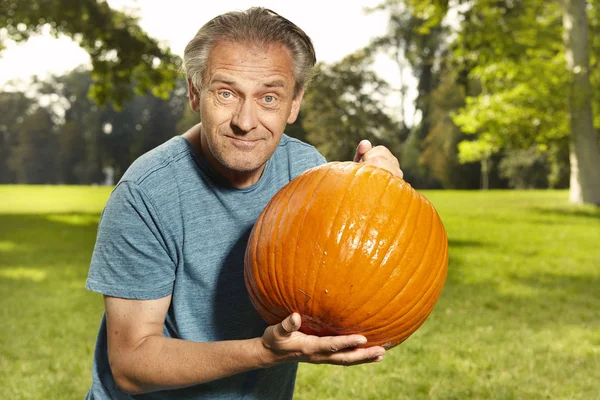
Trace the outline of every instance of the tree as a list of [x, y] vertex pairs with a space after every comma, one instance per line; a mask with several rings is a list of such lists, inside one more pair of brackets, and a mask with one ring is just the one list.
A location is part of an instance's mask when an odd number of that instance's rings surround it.
[[[93, 84], [90, 88], [90, 96], [100, 104], [111, 102], [115, 107], [119, 108], [136, 94], [149, 92], [158, 97], [166, 98], [174, 87], [179, 71], [180, 59], [147, 35], [139, 26], [136, 18], [111, 9], [105, 0], [0, 0], [0, 25], [5, 31], [8, 37], [16, 41], [25, 41], [32, 35], [41, 33], [46, 28], [56, 36], [65, 35], [71, 38], [90, 54], [93, 68], [92, 76]], [[0, 40], [0, 52], [3, 46]]]
[[[444, 62], [440, 75], [440, 82], [431, 95], [431, 128], [423, 142], [419, 162], [430, 170], [433, 177], [440, 182], [443, 188], [452, 189], [473, 189], [480, 188], [480, 181], [481, 169], [474, 163], [460, 163], [458, 155], [458, 143], [468, 138], [454, 123], [451, 115], [465, 105], [466, 93], [465, 86], [458, 83], [457, 72], [452, 65]], [[486, 175], [485, 182], [490, 181]]]
[[[402, 109], [406, 100], [407, 85], [402, 78], [409, 70], [417, 80], [418, 95], [415, 101], [415, 107], [419, 112], [420, 117], [415, 126], [406, 129], [409, 134], [403, 136], [402, 165], [408, 180], [420, 187], [436, 187], [441, 184], [445, 187], [472, 187], [473, 175], [479, 169], [458, 163], [457, 144], [460, 139], [464, 139], [464, 135], [451, 119], [450, 115], [464, 105], [465, 88], [456, 83], [467, 75], [468, 65], [453, 65], [448, 50], [451, 41], [450, 26], [441, 23], [447, 11], [447, 5], [442, 2], [436, 3], [437, 7], [424, 7], [422, 2], [408, 0], [387, 0], [369, 11], [382, 10], [389, 12], [390, 16], [386, 34], [373, 40], [368, 47], [369, 52], [382, 52], [390, 56], [398, 65], [401, 82], [400, 90]], [[407, 120], [402, 112], [402, 121]], [[445, 100], [447, 96], [454, 101]]]
[[19, 123], [17, 144], [13, 148], [8, 160], [8, 165], [15, 173], [18, 182], [29, 184], [46, 184], [55, 183], [56, 179], [56, 170], [57, 136], [54, 130], [51, 113], [45, 108], [35, 105]]
[[385, 10], [391, 13], [386, 34], [372, 40], [367, 50], [373, 52], [385, 52], [397, 63], [401, 85], [400, 91], [401, 97], [401, 112], [403, 124], [405, 122], [404, 107], [408, 88], [403, 78], [404, 73], [408, 70], [412, 71], [418, 82], [417, 87], [418, 93], [415, 106], [422, 113], [417, 133], [420, 140], [424, 139], [429, 132], [430, 124], [430, 111], [431, 93], [437, 85], [439, 77], [436, 70], [439, 65], [444, 43], [447, 39], [447, 28], [439, 24], [430, 27], [427, 21], [420, 18], [415, 13], [414, 6], [409, 2], [388, 0], [369, 11]]
[[594, 127], [594, 120], [592, 108], [592, 86], [590, 80], [589, 36], [586, 0], [561, 0], [563, 11], [563, 19], [565, 51], [567, 66], [570, 76], [570, 94], [569, 98], [571, 138], [570, 147], [571, 174], [570, 179], [570, 201], [574, 203], [593, 203], [600, 206], [600, 151], [597, 133]]
[[115, 178], [119, 179], [132, 162], [141, 155], [179, 133], [178, 124], [182, 117], [185, 109], [189, 107], [186, 95], [186, 83], [181, 78], [176, 89], [168, 100], [160, 99], [150, 95], [138, 96], [132, 101], [128, 102], [122, 110], [118, 111], [111, 107], [107, 107], [100, 112], [98, 125], [101, 129], [100, 140], [103, 151], [102, 159], [105, 166], [111, 167], [115, 174]]
[[35, 101], [20, 92], [1, 92], [0, 97], [0, 135], [0, 183], [13, 183], [17, 179], [15, 171], [11, 167], [9, 162], [13, 150], [18, 144], [20, 128], [28, 114], [34, 107]]
[[54, 119], [58, 136], [59, 147], [56, 157], [57, 166], [59, 174], [57, 182], [69, 184], [83, 184], [100, 183], [104, 181], [104, 174], [102, 170], [103, 151], [101, 141], [103, 133], [100, 119], [101, 109], [87, 95], [92, 82], [91, 75], [84, 67], [79, 67], [69, 73], [59, 76], [53, 76], [44, 81], [38, 81], [35, 85], [38, 97], [49, 103], [50, 107], [54, 112]]
[[543, 188], [548, 187], [548, 179], [549, 177], [548, 164], [545, 159], [547, 154], [541, 153], [534, 145], [528, 149], [516, 150], [511, 152], [501, 160], [499, 164], [500, 174], [509, 181], [509, 186], [518, 189], [524, 189]]
[[85, 166], [86, 145], [85, 140], [77, 124], [73, 121], [66, 121], [60, 128], [58, 136], [57, 168], [58, 172], [58, 182], [65, 184], [72, 184], [85, 183], [80, 181], [80, 172]]
[[305, 95], [303, 103], [303, 118], [302, 123], [305, 130], [307, 140], [318, 148], [327, 159], [349, 160], [353, 158], [358, 141], [366, 138], [377, 144], [385, 144], [394, 152], [399, 153], [399, 126], [381, 107], [383, 97], [389, 89], [387, 83], [381, 80], [370, 68], [371, 60], [365, 52], [359, 52], [348, 56], [339, 62], [331, 65], [317, 64], [315, 77]]
[[56, 183], [79, 184], [101, 183], [105, 181], [104, 168], [111, 167], [115, 178], [119, 178], [132, 162], [141, 155], [179, 133], [177, 126], [187, 106], [186, 84], [183, 79], [179, 79], [177, 88], [167, 101], [150, 95], [138, 96], [126, 103], [121, 113], [109, 104], [102, 109], [85, 95], [92, 81], [89, 71], [79, 68], [63, 76], [55, 76], [43, 81], [38, 81], [28, 89], [35, 92], [38, 99], [48, 106], [42, 107], [39, 102], [20, 93], [0, 93], [0, 150], [2, 157], [0, 161], [0, 176], [4, 183]]
[[[586, 0], [551, 2], [540, 0], [509, 1], [478, 0], [472, 2], [466, 12], [454, 48], [454, 56], [475, 66], [470, 73], [471, 79], [478, 79], [482, 86], [481, 94], [468, 98], [466, 105], [456, 116], [455, 121], [463, 131], [477, 135], [477, 141], [460, 147], [464, 158], [484, 156], [503, 150], [526, 149], [536, 145], [542, 153], [565, 143], [564, 138], [569, 137], [571, 170], [570, 191], [570, 202], [600, 204], [600, 153], [592, 110], [599, 107], [592, 104], [594, 97], [593, 87], [598, 85], [598, 75], [591, 74], [589, 68], [588, 39], [589, 31]], [[592, 55], [600, 54], [599, 42], [591, 42]], [[597, 11], [590, 14], [591, 26], [597, 26]], [[487, 151], [475, 152], [473, 146]], [[599, 1], [593, 0], [592, 4], [599, 6]]]

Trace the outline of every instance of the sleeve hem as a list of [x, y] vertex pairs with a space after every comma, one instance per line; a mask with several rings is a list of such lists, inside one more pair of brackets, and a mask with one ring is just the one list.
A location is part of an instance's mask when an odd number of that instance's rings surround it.
[[139, 300], [150, 300], [162, 298], [172, 294], [173, 288], [173, 281], [163, 285], [147, 289], [137, 289], [129, 287], [117, 287], [98, 282], [88, 279], [86, 283], [86, 289], [95, 292], [108, 296]]

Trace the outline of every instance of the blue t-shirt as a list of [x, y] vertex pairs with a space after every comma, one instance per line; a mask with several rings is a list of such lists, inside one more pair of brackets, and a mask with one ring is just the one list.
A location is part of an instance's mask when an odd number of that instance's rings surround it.
[[[292, 179], [309, 168], [322, 164], [325, 160], [314, 147], [284, 135], [273, 156], [269, 160], [259, 181], [250, 187], [238, 189], [228, 184], [192, 146], [184, 137], [177, 136], [136, 160], [124, 175], [112, 193], [102, 214], [86, 286], [90, 290], [111, 296], [135, 299], [155, 299], [172, 295], [172, 301], [165, 320], [164, 336], [202, 342], [253, 338], [261, 336], [267, 326], [252, 306], [245, 287], [243, 269], [244, 252], [251, 228], [266, 205], [276, 192]], [[297, 365], [293, 363], [247, 372], [189, 388], [132, 396], [125, 395], [117, 388], [110, 370], [107, 351], [106, 321], [103, 315], [95, 350], [92, 385], [87, 399], [283, 399], [292, 397]]]

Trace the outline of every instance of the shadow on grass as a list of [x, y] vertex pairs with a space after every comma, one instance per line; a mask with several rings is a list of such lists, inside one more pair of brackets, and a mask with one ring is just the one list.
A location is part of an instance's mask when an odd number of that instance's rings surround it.
[[492, 246], [492, 244], [481, 241], [471, 240], [455, 239], [449, 238], [448, 241], [449, 246], [450, 250], [453, 249], [458, 249], [470, 247], [472, 248], [475, 247], [481, 247]]
[[49, 214], [0, 214], [0, 279], [39, 281], [47, 279], [82, 278], [86, 276], [95, 240], [99, 217], [99, 213], [53, 213]]
[[558, 217], [591, 218], [600, 219], [600, 206], [590, 206], [585, 208], [552, 208], [532, 207], [528, 209], [528, 211], [537, 214], [545, 216]]
[[442, 301], [443, 307], [452, 309], [463, 315], [460, 319], [466, 326], [487, 323], [497, 325], [500, 329], [517, 330], [525, 326], [534, 329], [551, 329], [566, 326], [578, 325], [587, 329], [596, 330], [600, 329], [600, 319], [597, 314], [600, 309], [600, 277], [596, 275], [577, 275], [577, 270], [570, 274], [556, 274], [524, 271], [520, 273], [503, 273], [500, 268], [493, 280], [471, 281], [468, 273], [463, 271], [463, 261], [459, 258], [451, 258], [449, 264], [449, 274], [444, 288]]

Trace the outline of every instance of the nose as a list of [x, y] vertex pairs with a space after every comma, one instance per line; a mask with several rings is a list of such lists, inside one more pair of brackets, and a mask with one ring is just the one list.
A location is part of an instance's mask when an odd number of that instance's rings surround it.
[[233, 126], [238, 128], [244, 133], [248, 132], [255, 128], [258, 124], [258, 119], [257, 114], [256, 105], [252, 99], [245, 99], [239, 103], [239, 106], [232, 117], [231, 121]]

